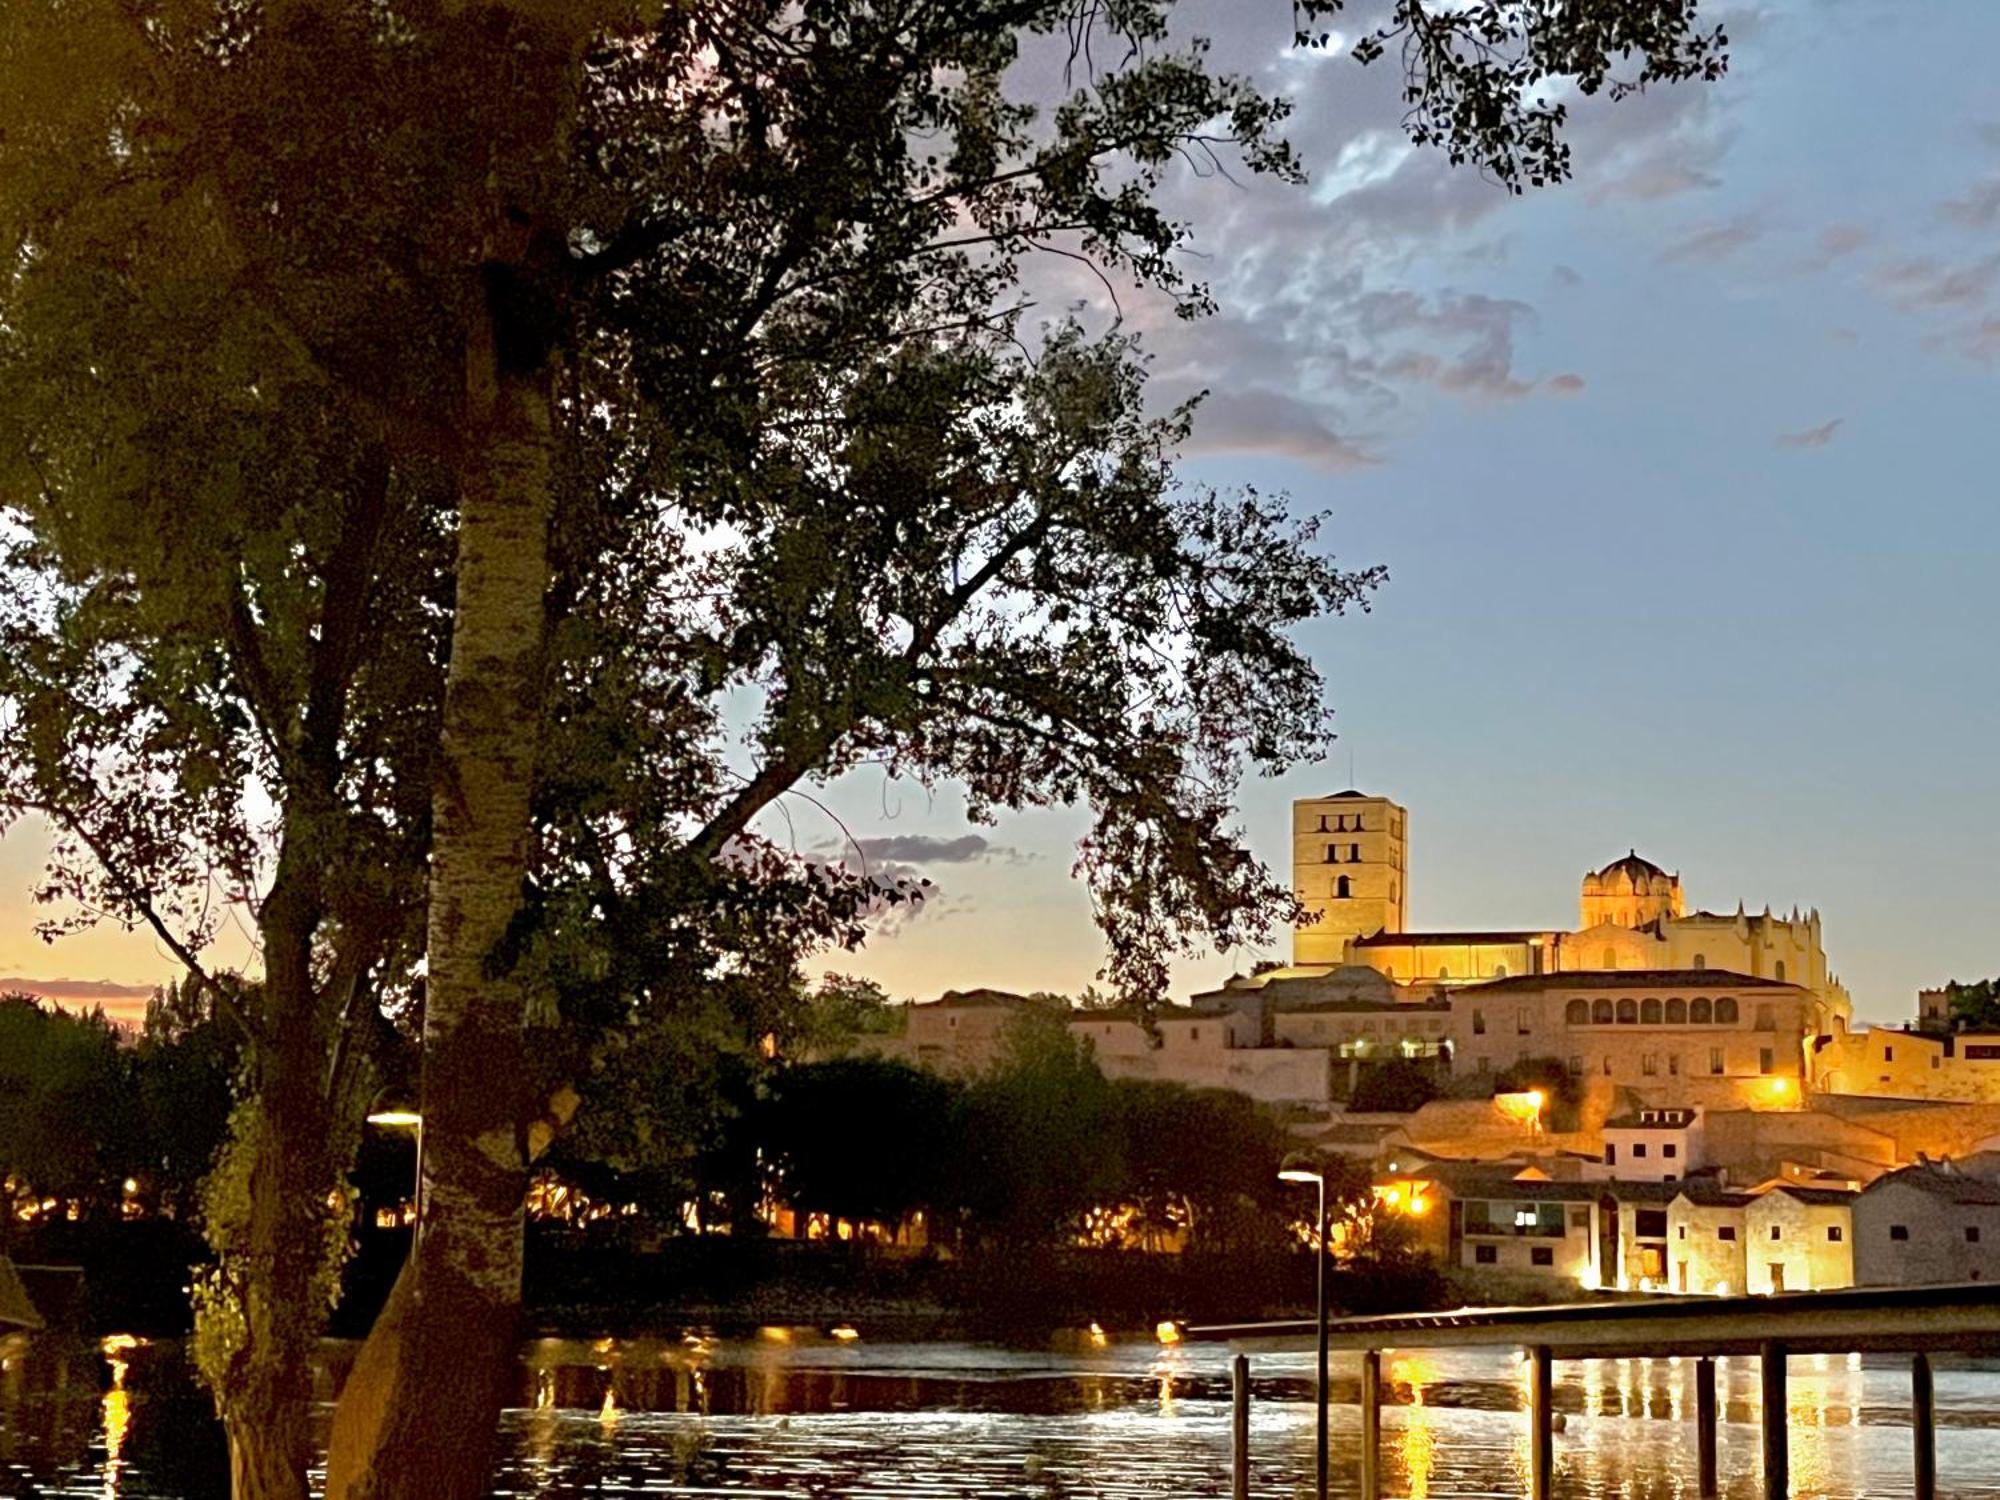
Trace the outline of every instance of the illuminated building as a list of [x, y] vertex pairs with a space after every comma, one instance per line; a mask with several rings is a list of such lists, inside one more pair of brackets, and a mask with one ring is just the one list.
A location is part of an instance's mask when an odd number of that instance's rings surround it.
[[1852, 1201], [1854, 1270], [1857, 1283], [1869, 1286], [2000, 1279], [2000, 1183], [1944, 1163], [1925, 1162], [1880, 1176]]

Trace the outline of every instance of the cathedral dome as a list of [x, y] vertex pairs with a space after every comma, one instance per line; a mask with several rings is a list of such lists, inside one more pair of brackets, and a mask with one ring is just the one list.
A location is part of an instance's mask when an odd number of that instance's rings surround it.
[[1586, 928], [1604, 922], [1631, 927], [1640, 926], [1664, 916], [1680, 917], [1684, 909], [1680, 878], [1630, 850], [1628, 855], [1582, 877], [1581, 922]]

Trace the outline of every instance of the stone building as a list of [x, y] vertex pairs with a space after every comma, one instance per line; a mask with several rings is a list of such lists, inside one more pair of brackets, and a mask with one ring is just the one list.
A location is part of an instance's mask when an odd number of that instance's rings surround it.
[[1599, 1161], [1584, 1164], [1583, 1173], [1586, 1179], [1655, 1182], [1674, 1182], [1702, 1169], [1705, 1164], [1703, 1145], [1703, 1110], [1698, 1107], [1645, 1108], [1606, 1119], [1601, 1128], [1603, 1147]]
[[1343, 962], [1347, 943], [1375, 932], [1400, 931], [1407, 925], [1407, 887], [1404, 868], [1407, 845], [1407, 811], [1391, 800], [1348, 790], [1325, 797], [1302, 799], [1292, 804], [1294, 890], [1310, 919], [1294, 929], [1294, 965], [1337, 965]]
[[1800, 1107], [1804, 1077], [1803, 1039], [1809, 1034], [1815, 999], [1800, 986], [1710, 969], [1555, 973], [1504, 979], [1450, 991], [1454, 1071], [1494, 1074], [1529, 1058], [1556, 1057], [1574, 1076], [1615, 1080], [1649, 1103], [1768, 1109]]
[[1326, 972], [1342, 964], [1366, 964], [1403, 985], [1444, 987], [1557, 972], [1716, 970], [1800, 986], [1813, 997], [1812, 1028], [1816, 1034], [1844, 1032], [1851, 1018], [1851, 1000], [1826, 960], [1818, 911], [1788, 913], [1689, 911], [1681, 878], [1633, 852], [1581, 877], [1577, 927], [1423, 932], [1407, 930], [1410, 877], [1407, 811], [1389, 799], [1353, 791], [1298, 801], [1293, 806], [1293, 883], [1311, 921], [1294, 930], [1294, 964], [1285, 976]]
[[2000, 1184], [1959, 1170], [1948, 1163], [1923, 1162], [1879, 1177], [1856, 1197], [1853, 1204], [1853, 1249], [1855, 1282], [1864, 1285], [1903, 1285], [2000, 1279]]
[[1822, 1092], [1903, 1099], [2000, 1104], [2000, 1032], [1909, 1030], [1875, 1027], [1820, 1038], [1812, 1051], [1810, 1070], [1814, 1087]]
[[1744, 1209], [1745, 1289], [1754, 1294], [1840, 1289], [1854, 1284], [1853, 1194], [1781, 1184], [1758, 1190]]

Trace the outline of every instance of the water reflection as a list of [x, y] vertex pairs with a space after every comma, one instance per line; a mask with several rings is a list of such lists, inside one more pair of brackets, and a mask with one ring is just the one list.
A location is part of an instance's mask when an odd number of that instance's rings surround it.
[[[1094, 1335], [1086, 1328], [1037, 1350], [894, 1341], [862, 1327], [858, 1339], [814, 1329], [757, 1330], [737, 1338], [700, 1328], [657, 1339], [543, 1340], [524, 1347], [516, 1405], [507, 1415], [498, 1495], [567, 1497], [775, 1492], [895, 1500], [1227, 1494], [1229, 1457], [1228, 1350]], [[221, 1500], [227, 1472], [210, 1410], [173, 1343], [17, 1338], [0, 1343], [0, 1495], [86, 1495], [127, 1500]], [[1421, 1500], [1524, 1492], [1526, 1367], [1503, 1353], [1402, 1351], [1384, 1357], [1384, 1470], [1391, 1492]], [[1694, 1493], [1693, 1361], [1635, 1359], [1556, 1366], [1558, 1489], [1566, 1497], [1684, 1500]], [[1794, 1359], [1787, 1405], [1795, 1493], [1845, 1498], [1910, 1491], [1906, 1364], [1838, 1357]], [[1310, 1487], [1312, 1359], [1310, 1354], [1253, 1358], [1252, 1487], [1259, 1500], [1289, 1500]], [[1950, 1494], [2000, 1497], [2000, 1369], [1949, 1365], [1938, 1374], [1941, 1469]], [[1757, 1494], [1758, 1363], [1719, 1361], [1724, 1495]], [[1334, 1389], [1335, 1493], [1355, 1493], [1356, 1372], [1339, 1367]]]

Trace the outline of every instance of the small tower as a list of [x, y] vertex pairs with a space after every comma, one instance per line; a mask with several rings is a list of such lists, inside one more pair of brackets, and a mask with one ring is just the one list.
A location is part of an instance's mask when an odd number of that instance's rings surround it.
[[1317, 920], [1295, 929], [1293, 959], [1296, 965], [1340, 964], [1345, 961], [1347, 943], [1354, 938], [1405, 931], [1407, 914], [1407, 810], [1390, 800], [1350, 789], [1325, 797], [1299, 799], [1293, 803], [1293, 878], [1295, 894]]
[[1662, 917], [1679, 918], [1686, 912], [1679, 874], [1671, 874], [1632, 851], [1625, 857], [1583, 876], [1580, 903], [1580, 927], [1586, 929], [1605, 923], [1631, 928], [1641, 927]]

